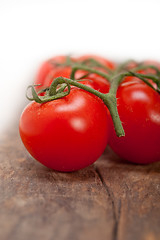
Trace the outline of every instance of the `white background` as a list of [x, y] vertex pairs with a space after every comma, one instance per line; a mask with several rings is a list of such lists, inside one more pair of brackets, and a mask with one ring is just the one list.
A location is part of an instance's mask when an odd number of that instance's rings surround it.
[[19, 111], [25, 102], [25, 90], [28, 84], [32, 82], [41, 63], [48, 58], [58, 54], [76, 54], [91, 53], [100, 54], [112, 60], [119, 61], [134, 58], [138, 60], [151, 59], [160, 60], [160, 0], [135, 0], [131, 1], [127, 0], [82, 0], [78, 1], [74, 0], [16, 0], [0, 0], [0, 96], [0, 131], [2, 131], [11, 123], [12, 119], [15, 115], [20, 114]]

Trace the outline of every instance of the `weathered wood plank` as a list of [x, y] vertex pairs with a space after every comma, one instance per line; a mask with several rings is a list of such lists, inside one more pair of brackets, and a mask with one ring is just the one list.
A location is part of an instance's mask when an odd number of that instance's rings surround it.
[[144, 166], [131, 164], [120, 161], [114, 157], [108, 157], [107, 162], [104, 155], [102, 160], [96, 163], [97, 171], [102, 181], [109, 196], [111, 197], [112, 201], [113, 210], [115, 218], [115, 239], [122, 240], [142, 239], [143, 240], [160, 240], [160, 162]]
[[140, 166], [126, 163], [121, 161], [110, 151], [106, 151], [104, 155], [93, 165], [83, 170], [73, 173], [59, 173], [46, 168], [31, 158], [26, 151], [22, 144], [18, 135], [18, 130], [16, 127], [14, 131], [6, 133], [0, 141], [0, 202], [1, 206], [0, 211], [0, 240], [23, 240], [42, 239], [49, 240], [53, 239], [64, 240], [78, 240], [82, 239], [91, 240], [101, 240], [105, 239], [110, 240], [160, 240], [160, 163], [156, 163], [148, 166]]

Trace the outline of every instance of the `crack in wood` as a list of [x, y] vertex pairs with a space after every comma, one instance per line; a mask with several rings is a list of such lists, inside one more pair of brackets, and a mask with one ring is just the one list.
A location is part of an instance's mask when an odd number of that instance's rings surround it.
[[114, 224], [113, 229], [112, 240], [118, 240], [118, 232], [120, 220], [121, 210], [121, 201], [119, 198], [118, 205], [118, 210], [116, 214], [116, 208], [113, 194], [110, 190], [102, 176], [97, 166], [95, 166], [95, 170], [99, 177], [109, 198], [111, 200], [112, 208], [113, 216]]

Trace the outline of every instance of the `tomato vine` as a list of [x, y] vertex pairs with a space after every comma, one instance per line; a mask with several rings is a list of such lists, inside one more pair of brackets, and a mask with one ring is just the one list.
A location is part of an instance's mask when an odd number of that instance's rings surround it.
[[[159, 137], [160, 133], [160, 65], [153, 62], [142, 62], [138, 63], [133, 60], [128, 60], [121, 64], [114, 64], [104, 58], [86, 55], [76, 59], [69, 56], [59, 56], [51, 59], [44, 63], [40, 71], [39, 78], [31, 85], [27, 89], [26, 96], [32, 103], [28, 105], [22, 114], [20, 121], [20, 132], [22, 140], [31, 155], [46, 166], [59, 171], [72, 171], [80, 169], [93, 163], [103, 152], [108, 142], [115, 153], [124, 159], [132, 162], [143, 163], [151, 163], [160, 159]], [[61, 153], [61, 144], [64, 150]]]
[[[61, 98], [68, 95], [70, 92], [70, 85], [77, 87], [93, 94], [100, 98], [108, 108], [112, 118], [114, 125], [115, 131], [118, 137], [125, 136], [125, 133], [118, 113], [117, 106], [117, 101], [116, 96], [118, 87], [123, 81], [125, 77], [130, 76], [134, 76], [140, 79], [153, 89], [158, 92], [160, 92], [160, 72], [157, 67], [152, 65], [144, 66], [141, 64], [135, 68], [131, 72], [130, 70], [126, 71], [122, 70], [127, 66], [130, 61], [127, 61], [119, 66], [115, 71], [110, 71], [110, 74], [105, 73], [97, 69], [86, 66], [84, 62], [81, 64], [75, 64], [71, 63], [71, 67], [72, 69], [71, 73], [70, 78], [60, 77], [53, 79], [52, 83], [49, 88], [43, 90], [46, 94], [43, 96], [39, 96], [35, 89], [33, 85], [28, 86], [32, 89], [32, 97], [27, 96], [28, 100], [39, 102], [37, 103], [42, 103], [50, 101]], [[83, 70], [89, 73], [95, 73], [105, 78], [110, 84], [110, 88], [109, 92], [105, 94], [100, 92], [81, 83], [77, 80], [75, 80], [75, 74], [77, 70]], [[149, 68], [156, 70], [157, 75], [148, 75], [144, 74], [136, 73], [137, 70], [143, 70]], [[148, 81], [148, 79], [152, 80], [156, 85], [157, 89]], [[61, 85], [61, 86], [57, 91], [57, 86]], [[102, 64], [97, 64], [97, 60], [96, 63], [98, 66]], [[68, 87], [67, 91], [64, 90]]]

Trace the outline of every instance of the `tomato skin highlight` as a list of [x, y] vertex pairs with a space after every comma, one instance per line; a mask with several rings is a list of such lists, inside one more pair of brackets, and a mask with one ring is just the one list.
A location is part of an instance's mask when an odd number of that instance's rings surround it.
[[107, 144], [109, 132], [108, 125], [108, 118], [105, 105], [103, 103], [99, 98], [85, 91], [77, 89], [72, 89], [69, 95], [63, 98], [41, 104], [34, 102], [30, 103], [24, 110], [20, 118], [19, 129], [21, 138], [28, 152], [38, 161], [47, 167], [58, 171], [67, 172], [78, 170], [88, 166], [97, 160], [103, 152]]
[[117, 99], [118, 109], [119, 115], [123, 125], [125, 132], [125, 137], [118, 138], [115, 133], [113, 128], [113, 124], [110, 118], [111, 125], [110, 129], [110, 133], [109, 144], [113, 151], [119, 155], [123, 159], [134, 163], [145, 164], [155, 162], [160, 160], [160, 95], [151, 88], [145, 84], [136, 82], [132, 82], [120, 86], [117, 93]]

